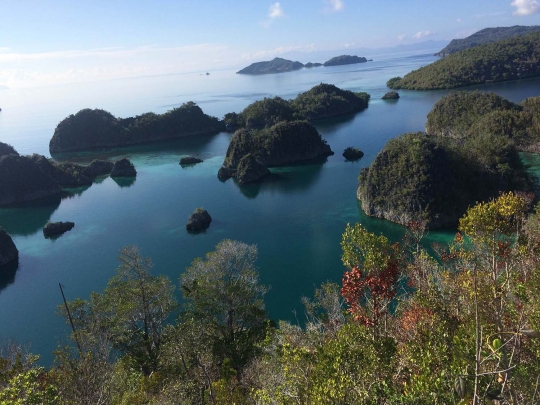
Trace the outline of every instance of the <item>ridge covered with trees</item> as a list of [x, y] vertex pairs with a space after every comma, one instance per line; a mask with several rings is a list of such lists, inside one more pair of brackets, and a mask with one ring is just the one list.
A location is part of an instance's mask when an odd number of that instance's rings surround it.
[[193, 102], [188, 102], [163, 114], [147, 113], [138, 116], [121, 119], [115, 117], [107, 111], [96, 109], [84, 109], [66, 118], [59, 123], [49, 144], [50, 153], [56, 153], [97, 148], [124, 146], [194, 135], [214, 134], [224, 130], [223, 122], [214, 117], [208, 116]]
[[513, 37], [487, 44], [481, 45], [452, 54], [431, 64], [410, 72], [402, 78], [398, 77], [390, 79], [386, 85], [392, 89], [429, 90], [438, 89], [448, 89], [472, 85], [534, 77], [540, 76], [540, 31], [535, 31], [528, 34]]
[[301, 62], [288, 60], [283, 58], [277, 57], [270, 61], [255, 62], [237, 72], [237, 74], [247, 74], [256, 75], [276, 73], [283, 73], [301, 69], [305, 66]]
[[410, 222], [400, 243], [391, 243], [385, 236], [372, 234], [359, 224], [347, 225], [342, 237], [343, 276], [340, 284], [328, 282], [315, 289], [314, 299], [304, 298], [305, 316], [303, 324], [269, 320], [263, 302], [269, 287], [260, 283], [256, 265], [258, 247], [226, 239], [203, 258], [195, 259], [180, 276], [178, 286], [184, 300], [177, 302], [174, 283], [166, 277], [152, 275], [150, 259], [144, 259], [134, 246], [120, 251], [120, 267], [103, 292], [59, 306], [59, 313], [68, 321], [67, 307], [73, 320], [72, 345], [58, 348], [54, 365], [47, 369], [36, 364], [38, 357], [11, 343], [0, 350], [0, 404], [95, 405], [220, 404], [469, 404], [501, 403], [526, 404], [537, 403], [540, 368], [540, 207], [531, 212], [529, 199], [509, 192], [496, 199], [470, 207], [459, 222], [459, 231], [448, 245], [437, 244], [428, 249], [424, 243], [425, 229], [422, 223]]
[[473, 34], [461, 39], [454, 39], [445, 47], [434, 55], [438, 56], [447, 56], [454, 53], [480, 45], [499, 41], [511, 37], [527, 34], [531, 32], [540, 30], [540, 26], [519, 26], [506, 27], [502, 27], [486, 28], [476, 32]]

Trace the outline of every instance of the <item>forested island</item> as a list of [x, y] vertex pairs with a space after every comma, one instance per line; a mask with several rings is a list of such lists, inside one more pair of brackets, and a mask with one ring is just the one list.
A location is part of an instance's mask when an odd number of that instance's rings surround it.
[[369, 168], [361, 169], [357, 194], [365, 213], [405, 225], [411, 221], [421, 221], [430, 229], [454, 226], [467, 209], [477, 201], [487, 201], [503, 192], [513, 191], [532, 192], [534, 183], [521, 162], [517, 151], [537, 148], [540, 140], [540, 97], [526, 100], [518, 105], [492, 93], [461, 92], [450, 94], [437, 102], [429, 114], [425, 133], [406, 134], [389, 141], [375, 159]]
[[100, 109], [85, 109], [66, 118], [58, 124], [49, 145], [50, 152], [54, 153], [131, 145], [195, 135], [216, 134], [225, 129], [223, 122], [214, 117], [208, 116], [193, 102], [188, 102], [163, 114], [147, 113], [135, 117], [123, 118], [117, 118], [108, 112]]
[[314, 120], [363, 111], [368, 107], [370, 95], [364, 92], [355, 92], [341, 89], [333, 85], [321, 83], [308, 91], [300, 94], [293, 100], [285, 100], [280, 97], [268, 98], [255, 102], [246, 107], [241, 113], [229, 113], [224, 116], [224, 123], [234, 128], [262, 128], [271, 126], [281, 121], [302, 120]]
[[534, 77], [540, 76], [540, 31], [535, 31], [525, 35], [516, 36], [488, 44], [480, 45], [454, 53], [431, 64], [411, 72], [403, 77], [396, 77], [389, 80], [386, 85], [392, 89], [428, 90], [439, 89], [448, 89], [472, 85]]
[[334, 57], [323, 63], [315, 63], [309, 62], [304, 65], [301, 62], [289, 60], [277, 57], [269, 61], [256, 62], [238, 71], [237, 74], [244, 74], [257, 75], [279, 73], [290, 72], [304, 68], [310, 68], [322, 66], [334, 66], [360, 63], [364, 63], [368, 61], [365, 57], [361, 57], [348, 55], [342, 55], [340, 56]]
[[239, 129], [231, 138], [223, 166], [219, 175], [221, 179], [235, 176], [241, 183], [245, 183], [258, 180], [268, 174], [268, 167], [281, 166], [326, 156], [334, 154], [330, 148], [313, 126], [305, 121], [281, 121], [269, 127], [259, 130]]
[[453, 39], [447, 46], [434, 55], [443, 57], [454, 53], [480, 45], [499, 41], [511, 37], [527, 34], [531, 32], [540, 30], [540, 26], [513, 26], [509, 27], [503, 27], [485, 28], [465, 38], [459, 39]]
[[270, 61], [255, 62], [237, 72], [237, 74], [248, 74], [255, 75], [277, 73], [281, 73], [288, 72], [301, 69], [305, 66], [300, 62], [296, 61], [292, 61], [277, 57]]
[[329, 66], [333, 66], [346, 65], [351, 64], [364, 63], [368, 61], [365, 57], [360, 57], [353, 55], [339, 55], [341, 56], [334, 57], [327, 61], [323, 64], [325, 67]]

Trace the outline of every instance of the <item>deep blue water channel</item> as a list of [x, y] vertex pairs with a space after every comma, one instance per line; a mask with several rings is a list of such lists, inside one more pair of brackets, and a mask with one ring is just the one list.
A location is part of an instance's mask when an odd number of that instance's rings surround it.
[[[52, 351], [67, 339], [68, 327], [56, 313], [56, 307], [62, 302], [57, 282], [64, 284], [67, 299], [88, 298], [91, 291], [102, 291], [117, 267], [118, 250], [127, 245], [138, 245], [143, 255], [153, 259], [155, 274], [166, 274], [178, 286], [178, 277], [194, 258], [203, 256], [225, 237], [258, 245], [261, 282], [272, 287], [265, 300], [271, 318], [295, 321], [294, 311], [302, 318], [301, 296], [312, 296], [315, 287], [328, 280], [339, 281], [344, 270], [340, 258], [341, 235], [347, 223], [360, 222], [370, 230], [398, 241], [404, 228], [385, 221], [366, 217], [360, 209], [355, 196], [358, 175], [361, 168], [369, 165], [388, 140], [405, 132], [423, 130], [428, 112], [445, 91], [427, 92], [402, 91], [398, 102], [385, 102], [379, 99], [386, 91], [386, 80], [434, 61], [433, 50], [414, 55], [385, 55], [367, 64], [303, 70], [285, 74], [252, 77], [237, 75], [231, 70], [213, 72], [207, 77], [197, 73], [45, 88], [11, 89], [0, 92], [0, 141], [10, 143], [22, 154], [39, 153], [48, 155], [48, 142], [60, 120], [84, 107], [103, 108], [122, 118], [148, 111], [163, 112], [192, 99], [207, 113], [221, 117], [227, 112], [241, 110], [255, 100], [274, 95], [291, 98], [321, 82], [332, 83], [342, 88], [371, 93], [370, 108], [358, 114], [314, 123], [322, 136], [336, 153], [324, 161], [274, 169], [272, 177], [260, 184], [240, 186], [232, 180], [220, 182], [216, 175], [225, 155], [230, 134], [182, 139], [171, 142], [107, 151], [66, 156], [68, 160], [88, 162], [95, 158], [131, 158], [138, 172], [136, 181], [120, 182], [104, 177], [88, 188], [72, 190], [65, 198], [39, 201], [0, 209], [0, 225], [13, 236], [20, 253], [20, 264], [15, 274], [0, 275], [0, 339], [13, 338], [22, 343], [31, 343], [31, 350], [42, 355], [43, 365], [52, 363]], [[540, 95], [540, 79], [477, 87], [495, 92], [517, 102], [527, 97]], [[190, 213], [200, 205], [208, 210], [214, 220], [206, 233], [192, 236], [185, 231], [185, 224]], [[75, 221], [75, 228], [56, 240], [44, 239], [41, 228], [48, 221]], [[347, 146], [357, 146], [366, 153], [360, 162], [346, 162], [341, 154]], [[200, 155], [205, 162], [183, 169], [177, 162], [186, 154]], [[454, 235], [451, 230], [429, 234], [430, 241], [446, 241]], [[529, 154], [525, 160], [537, 170], [539, 160]]]

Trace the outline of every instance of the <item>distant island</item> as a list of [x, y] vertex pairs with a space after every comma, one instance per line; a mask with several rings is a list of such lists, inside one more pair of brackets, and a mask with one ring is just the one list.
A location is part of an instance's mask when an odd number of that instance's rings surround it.
[[235, 129], [244, 128], [265, 128], [282, 121], [303, 120], [313, 120], [362, 111], [368, 107], [370, 95], [364, 92], [354, 92], [341, 89], [333, 85], [321, 83], [308, 91], [300, 94], [294, 100], [285, 100], [279, 97], [267, 98], [255, 102], [246, 107], [241, 113], [227, 113], [223, 119], [227, 126]]
[[499, 41], [508, 38], [527, 34], [531, 32], [540, 30], [540, 26], [514, 26], [510, 27], [503, 27], [485, 28], [465, 38], [459, 39], [453, 39], [447, 46], [434, 55], [443, 57], [454, 53], [480, 45]]
[[305, 66], [301, 62], [288, 60], [281, 58], [277, 57], [273, 59], [274, 60], [253, 63], [247, 67], [240, 70], [236, 74], [248, 74], [255, 75], [288, 72], [301, 69]]
[[147, 113], [135, 117], [123, 118], [117, 118], [108, 112], [100, 109], [85, 109], [66, 118], [58, 124], [49, 145], [50, 152], [54, 153], [131, 145], [194, 135], [216, 134], [225, 129], [223, 122], [214, 117], [208, 116], [193, 102], [188, 102], [163, 114]]
[[479, 201], [487, 201], [498, 196], [501, 191], [533, 191], [533, 181], [519, 158], [518, 151], [540, 143], [540, 127], [536, 124], [540, 118], [540, 97], [525, 100], [519, 106], [492, 93], [462, 92], [450, 94], [437, 102], [428, 116], [427, 133], [409, 133], [388, 141], [369, 168], [362, 169], [360, 174], [357, 195], [366, 214], [382, 218], [405, 225], [411, 221], [421, 221], [430, 229], [454, 226], [467, 209]]
[[365, 57], [361, 57], [348, 55], [343, 55], [335, 57], [334, 57], [327, 61], [323, 64], [325, 67], [329, 66], [333, 66], [346, 65], [351, 64], [364, 63], [368, 61]]
[[411, 72], [403, 77], [396, 77], [389, 80], [386, 85], [392, 89], [428, 90], [437, 89], [448, 89], [472, 85], [534, 77], [540, 76], [540, 30], [525, 35], [508, 38], [500, 41], [478, 46], [454, 53], [431, 64]]
[[340, 56], [334, 57], [323, 63], [317, 63], [309, 62], [304, 65], [303, 63], [297, 61], [293, 61], [277, 57], [270, 61], [256, 62], [238, 71], [237, 74], [244, 74], [257, 75], [290, 72], [304, 68], [310, 68], [322, 66], [334, 66], [360, 63], [364, 63], [368, 61], [365, 57], [361, 57], [348, 55], [342, 55]]

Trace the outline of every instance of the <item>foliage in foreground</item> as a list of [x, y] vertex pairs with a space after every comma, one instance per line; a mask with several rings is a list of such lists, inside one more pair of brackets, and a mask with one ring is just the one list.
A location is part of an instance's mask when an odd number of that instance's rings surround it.
[[[148, 263], [131, 247], [121, 252], [121, 266], [103, 294], [93, 294], [89, 302], [79, 300], [69, 304], [76, 318], [76, 329], [81, 351], [65, 348], [58, 351], [56, 365], [48, 370], [35, 366], [35, 357], [27, 356], [17, 347], [2, 351], [0, 363], [0, 404], [433, 404], [530, 404], [539, 402], [540, 378], [540, 208], [530, 213], [528, 200], [509, 192], [492, 201], [471, 207], [460, 221], [458, 233], [449, 245], [424, 246], [425, 226], [419, 222], [410, 222], [401, 243], [391, 243], [386, 237], [370, 233], [360, 225], [347, 226], [342, 239], [344, 274], [341, 285], [326, 283], [316, 290], [314, 299], [303, 298], [306, 318], [304, 327], [281, 321], [278, 326], [268, 322], [262, 301], [267, 289], [259, 283], [256, 262], [257, 247], [226, 239], [204, 258], [196, 259], [179, 278], [185, 301], [175, 322], [163, 316], [174, 308], [171, 281], [150, 275]], [[145, 337], [145, 319], [155, 319], [159, 327]], [[143, 344], [160, 341], [154, 352], [137, 349]], [[137, 299], [123, 301], [116, 293], [130, 294]]]

